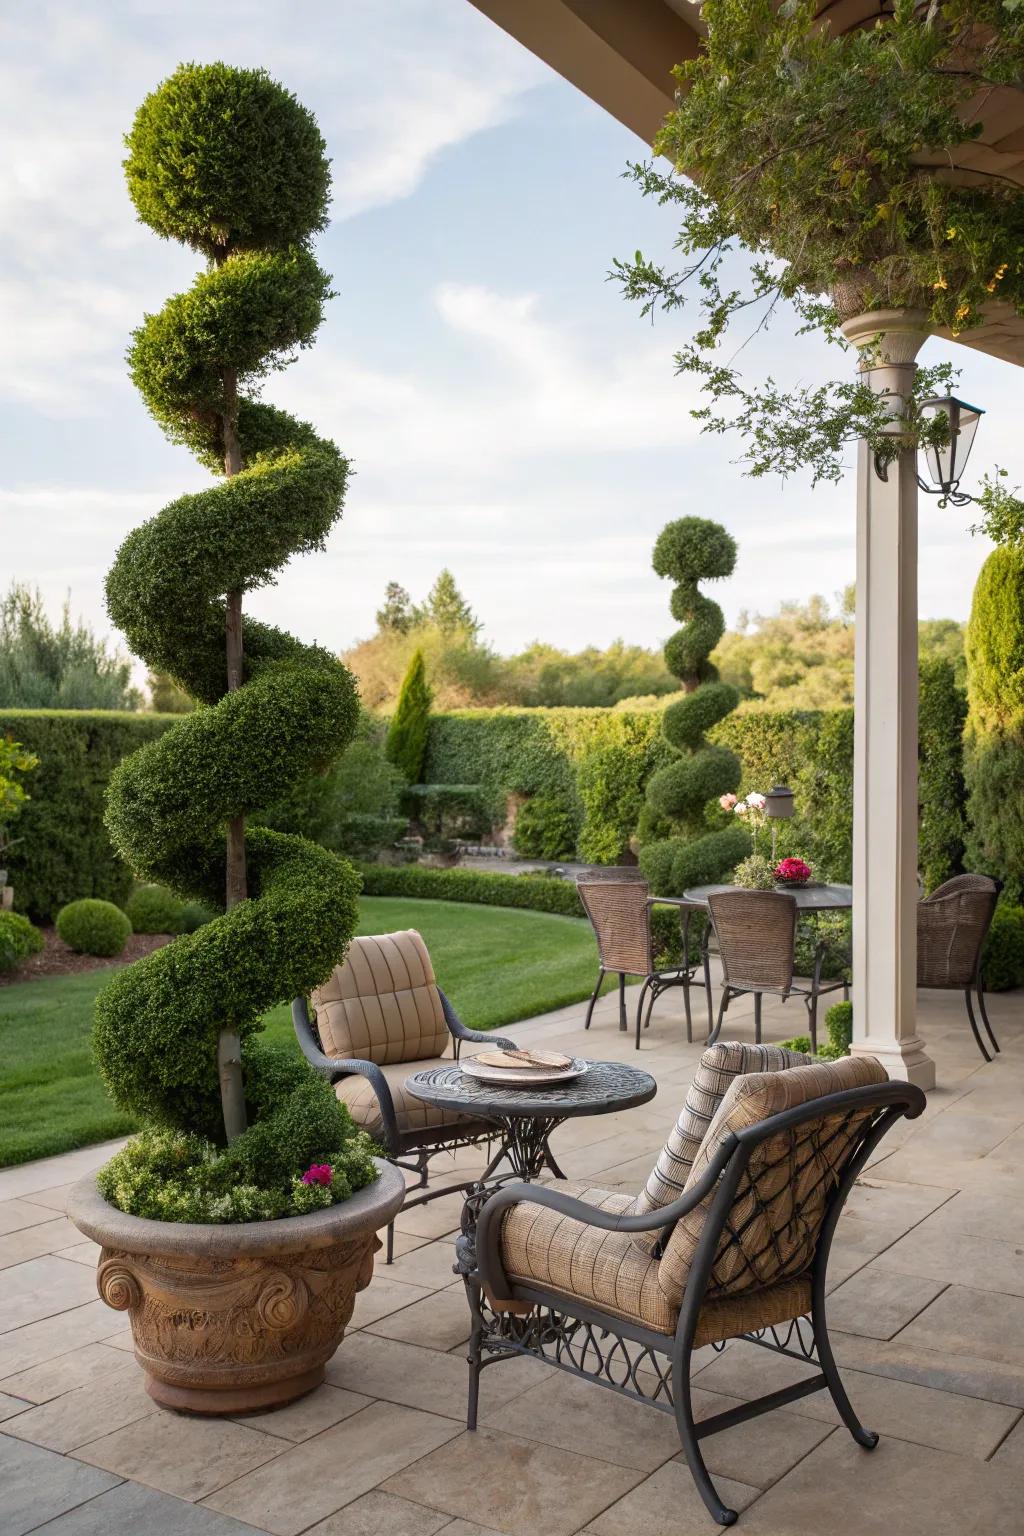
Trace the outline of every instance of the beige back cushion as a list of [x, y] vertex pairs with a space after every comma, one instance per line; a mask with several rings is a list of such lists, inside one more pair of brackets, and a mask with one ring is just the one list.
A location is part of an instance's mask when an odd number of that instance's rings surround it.
[[[633, 1203], [631, 1214], [643, 1214], [669, 1204], [680, 1197], [710, 1125], [729, 1087], [738, 1076], [759, 1072], [776, 1072], [809, 1063], [812, 1059], [809, 1055], [792, 1051], [783, 1046], [727, 1041], [718, 1043], [705, 1050], [690, 1085], [682, 1111], [643, 1188]], [[633, 1234], [633, 1243], [644, 1252], [652, 1253], [661, 1234], [656, 1230]]]
[[442, 1056], [450, 1040], [429, 954], [420, 933], [412, 930], [377, 936], [353, 938], [344, 961], [312, 995], [311, 1000], [323, 1049], [328, 1056], [368, 1060], [383, 1065]]
[[[813, 1258], [828, 1199], [859, 1139], [860, 1130], [876, 1109], [867, 1109], [854, 1117], [844, 1114], [808, 1121], [794, 1131], [769, 1138], [754, 1149], [725, 1227], [708, 1284], [707, 1297], [736, 1295], [774, 1285], [805, 1273]], [[792, 1068], [782, 1072], [755, 1073], [736, 1078], [725, 1095], [687, 1178], [687, 1189], [698, 1183], [726, 1135], [817, 1098], [848, 1089], [887, 1082], [887, 1074], [874, 1058], [860, 1056]], [[659, 1266], [659, 1283], [668, 1300], [679, 1306], [715, 1190], [676, 1225]]]

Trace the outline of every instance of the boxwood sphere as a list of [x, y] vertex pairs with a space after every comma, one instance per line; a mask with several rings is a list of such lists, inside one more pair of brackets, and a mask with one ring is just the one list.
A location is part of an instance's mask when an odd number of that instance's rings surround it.
[[58, 914], [56, 925], [59, 936], [76, 952], [95, 956], [112, 957], [120, 954], [132, 932], [132, 924], [124, 912], [112, 903], [96, 899], [86, 898], [69, 903]]
[[260, 69], [239, 69], [215, 62], [209, 65], [183, 64], [144, 100], [125, 139], [128, 154], [124, 163], [129, 193], [141, 220], [164, 237], [177, 239], [210, 256], [241, 247], [276, 247], [304, 240], [325, 227], [330, 191], [330, 164], [315, 118], [291, 93]]
[[668, 577], [677, 582], [695, 582], [701, 579], [724, 578], [732, 573], [737, 556], [737, 543], [722, 525], [712, 520], [690, 516], [670, 522], [659, 534], [653, 552], [653, 568], [659, 576]]
[[0, 911], [0, 973], [11, 970], [24, 959], [43, 950], [43, 936], [26, 917], [12, 911]]
[[169, 888], [156, 884], [146, 884], [137, 888], [125, 904], [124, 910], [134, 932], [145, 934], [176, 934], [183, 931], [184, 904]]

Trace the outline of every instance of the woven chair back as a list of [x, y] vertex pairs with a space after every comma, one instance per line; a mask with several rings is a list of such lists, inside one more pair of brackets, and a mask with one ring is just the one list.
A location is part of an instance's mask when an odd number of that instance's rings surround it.
[[648, 883], [632, 877], [625, 880], [580, 880], [577, 884], [578, 893], [595, 932], [601, 966], [607, 970], [645, 976], [653, 970]]
[[378, 936], [364, 936], [353, 939], [344, 961], [311, 996], [317, 1030], [326, 1055], [367, 1060], [382, 1066], [442, 1056], [450, 1039], [429, 953], [420, 934], [415, 929]]
[[797, 908], [794, 896], [781, 892], [737, 890], [710, 895], [708, 904], [718, 941], [724, 979], [728, 985], [752, 990], [765, 989], [787, 992], [793, 981]]
[[917, 978], [919, 987], [964, 990], [971, 986], [977, 972], [981, 951], [991, 923], [1000, 887], [994, 879], [984, 875], [965, 874], [951, 878], [917, 906]]

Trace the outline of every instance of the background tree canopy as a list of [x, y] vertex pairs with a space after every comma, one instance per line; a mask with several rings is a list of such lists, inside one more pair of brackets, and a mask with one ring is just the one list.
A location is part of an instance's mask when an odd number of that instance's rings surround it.
[[0, 707], [135, 710], [143, 705], [143, 694], [131, 685], [131, 662], [114, 649], [84, 624], [71, 620], [70, 599], [65, 600], [57, 625], [47, 616], [40, 591], [15, 581], [0, 603]]

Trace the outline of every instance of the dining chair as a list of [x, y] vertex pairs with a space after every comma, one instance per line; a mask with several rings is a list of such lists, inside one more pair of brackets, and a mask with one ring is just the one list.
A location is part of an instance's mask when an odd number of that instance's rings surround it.
[[643, 978], [635, 1018], [636, 1048], [640, 1047], [641, 1029], [649, 1026], [654, 1003], [662, 993], [674, 987], [683, 988], [687, 1041], [692, 1041], [692, 1019], [689, 989], [697, 966], [688, 960], [688, 924], [683, 924], [684, 951], [681, 965], [658, 969], [655, 964], [650, 911], [650, 888], [644, 877], [631, 876], [625, 879], [583, 878], [577, 882], [578, 894], [593, 927], [598, 946], [599, 972], [585, 1018], [585, 1030], [590, 1028], [593, 1013], [605, 975], [618, 974], [620, 1031], [628, 1028], [625, 994], [626, 978], [631, 975]]
[[718, 942], [723, 980], [723, 988], [716, 1022], [707, 1042], [712, 1045], [718, 1038], [731, 999], [747, 993], [753, 994], [755, 1041], [760, 1042], [762, 1031], [762, 998], [764, 994], [802, 997], [807, 1011], [812, 1051], [817, 1052], [817, 1016], [818, 998], [840, 988], [848, 998], [848, 983], [842, 979], [823, 979], [821, 974], [825, 947], [818, 945], [809, 982], [795, 978], [795, 947], [799, 907], [792, 893], [738, 889], [714, 893], [708, 897], [708, 907]]
[[987, 1014], [982, 973], [981, 956], [1003, 882], [985, 875], [965, 873], [949, 879], [917, 905], [917, 985], [923, 989], [962, 990], [971, 1028], [978, 1047], [987, 1062], [993, 1059], [985, 1044], [975, 1016], [972, 993], [976, 996], [981, 1019], [992, 1047], [997, 1054], [1000, 1049]]

